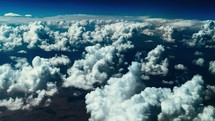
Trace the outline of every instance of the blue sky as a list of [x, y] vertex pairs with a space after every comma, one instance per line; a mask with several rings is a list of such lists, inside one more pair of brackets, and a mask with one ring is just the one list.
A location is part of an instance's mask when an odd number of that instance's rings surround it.
[[215, 11], [213, 0], [206, 0], [202, 1], [198, 0], [132, 0], [128, 1], [124, 0], [18, 0], [0, 0], [0, 14], [3, 15], [6, 13], [11, 12], [21, 14], [31, 14], [34, 16], [51, 16], [69, 14], [89, 14], [112, 15], [134, 15], [132, 16], [141, 15], [145, 15], [155, 17], [179, 18], [208, 19], [214, 19]]

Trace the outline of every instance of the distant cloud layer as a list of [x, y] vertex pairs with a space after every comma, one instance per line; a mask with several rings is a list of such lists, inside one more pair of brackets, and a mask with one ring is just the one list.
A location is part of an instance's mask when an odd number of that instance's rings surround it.
[[11, 13], [5, 13], [4, 16], [7, 17], [24, 17], [22, 16], [27, 17], [32, 17], [32, 15], [30, 14], [22, 15], [15, 13], [9, 12]]
[[15, 13], [5, 13], [4, 16], [11, 17], [20, 17], [22, 15]]
[[[0, 95], [0, 107], [5, 107], [9, 110], [30, 109], [40, 105], [47, 106], [52, 102], [52, 97], [58, 94], [59, 90], [64, 88], [78, 91], [83, 90], [88, 92], [85, 98], [86, 108], [90, 116], [90, 121], [138, 121], [142, 120], [146, 121], [189, 120], [197, 121], [201, 120], [210, 121], [214, 120], [215, 107], [213, 103], [215, 91], [215, 86], [209, 83], [214, 78], [215, 68], [214, 55], [210, 53], [215, 50], [215, 29], [213, 21], [179, 20], [156, 19], [144, 17], [119, 17], [117, 18], [80, 15], [74, 16], [63, 16], [40, 18], [34, 18], [30, 15], [26, 15], [22, 17], [13, 17], [21, 15], [12, 13], [4, 14], [11, 17], [0, 17], [3, 22], [0, 26], [0, 55], [3, 59], [0, 62]], [[13, 19], [18, 22], [15, 24], [11, 24]]]
[[27, 17], [32, 17], [32, 15], [30, 14], [27, 14], [23, 16]]

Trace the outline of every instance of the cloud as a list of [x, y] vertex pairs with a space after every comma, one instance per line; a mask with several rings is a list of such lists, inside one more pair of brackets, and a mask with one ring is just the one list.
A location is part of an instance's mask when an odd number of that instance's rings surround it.
[[[191, 52], [191, 57], [184, 60], [186, 64], [194, 63], [200, 66], [206, 65], [203, 59], [208, 60], [211, 56], [207, 49], [202, 47], [212, 47], [214, 43], [214, 27], [212, 21], [182, 20], [153, 19], [149, 18], [133, 17], [111, 17], [78, 15], [76, 16], [60, 16], [40, 18], [35, 18], [30, 17], [0, 17], [1, 24], [0, 27], [0, 55], [5, 58], [0, 61], [0, 93], [2, 96], [0, 99], [0, 107], [5, 107], [9, 110], [28, 109], [32, 108], [41, 104], [48, 105], [51, 101], [51, 96], [57, 94], [59, 89], [72, 87], [72, 91], [77, 89], [90, 91], [86, 97], [87, 110], [91, 115], [90, 120], [124, 120], [142, 120], [151, 121], [158, 120], [162, 121], [171, 120], [208, 120], [213, 120], [214, 107], [209, 105], [205, 105], [205, 101], [210, 102], [214, 97], [214, 87], [207, 84], [208, 80], [203, 81], [202, 76], [196, 75], [190, 80], [186, 81], [188, 77], [192, 77], [195, 71], [191, 68], [183, 75], [178, 71], [173, 71], [175, 65], [175, 69], [183, 70], [188, 69], [182, 64], [178, 64], [180, 57], [187, 52]], [[209, 71], [213, 74], [213, 60], [209, 65]], [[74, 96], [80, 95], [79, 93], [73, 92]], [[204, 51], [205, 56], [199, 51]], [[188, 60], [192, 58], [197, 60]], [[183, 76], [183, 79], [178, 78]], [[190, 65], [185, 66], [190, 67]]]
[[199, 58], [195, 60], [192, 62], [196, 65], [200, 66], [204, 66], [204, 62], [205, 62], [203, 58]]
[[177, 29], [171, 26], [167, 26], [162, 29], [164, 30], [163, 39], [166, 40], [168, 42], [174, 42], [175, 41], [174, 36], [174, 35], [177, 31]]
[[[41, 58], [37, 56], [32, 60], [32, 66], [29, 64], [25, 58], [11, 57], [14, 61], [16, 61], [15, 69], [8, 64], [1, 65], [0, 68], [0, 86], [1, 94], [6, 94], [4, 99], [0, 100], [0, 106], [4, 106], [8, 108], [9, 110], [26, 109], [39, 105], [40, 103], [44, 98], [44, 97], [48, 97], [53, 95], [58, 92], [58, 90], [55, 83], [56, 83], [57, 79], [62, 78], [59, 76], [61, 76], [58, 68], [57, 68], [53, 66], [57, 64], [52, 64], [50, 61], [54, 58], [48, 59]], [[17, 93], [26, 95], [23, 97], [17, 96]], [[9, 104], [13, 103], [13, 105]], [[58, 62], [57, 65], [59, 64]], [[11, 98], [14, 97], [16, 98]]]
[[188, 43], [190, 46], [202, 46], [210, 44], [211, 41], [214, 41], [214, 36], [215, 38], [214, 34], [215, 30], [215, 26], [213, 21], [207, 20], [209, 21], [206, 21], [202, 27], [202, 29], [198, 31], [199, 32], [193, 34], [192, 36], [192, 40]]
[[201, 76], [197, 75], [198, 76], [195, 76], [189, 81], [184, 84], [180, 87], [174, 87], [173, 89], [173, 93], [167, 96], [170, 96], [162, 101], [161, 102], [161, 111], [159, 115], [158, 116], [158, 120], [191, 120], [196, 117], [196, 115], [199, 113], [195, 111], [202, 109], [201, 108], [202, 101], [203, 95], [203, 85], [204, 81], [203, 81]]
[[15, 56], [11, 56], [10, 59], [14, 61], [16, 63], [15, 66], [14, 64], [15, 68], [20, 69], [25, 66], [29, 66], [29, 64], [26, 58], [17, 57]]
[[215, 74], [215, 61], [210, 61], [209, 64], [209, 71], [213, 74]]
[[7, 107], [7, 109], [12, 110], [16, 110], [21, 109], [21, 108], [23, 105], [23, 99], [19, 98], [14, 98], [16, 99], [10, 98], [8, 100], [6, 99], [0, 100], [0, 106], [3, 107]]
[[123, 116], [126, 116], [124, 115], [120, 115], [123, 110], [120, 105], [123, 101], [123, 100], [130, 99], [133, 94], [134, 96], [136, 87], [138, 84], [138, 82], [136, 81], [140, 80], [140, 71], [141, 67], [139, 63], [135, 62], [133, 62], [131, 66], [127, 69], [129, 69], [129, 72], [124, 75], [120, 78], [110, 78], [108, 81], [108, 85], [105, 85], [103, 89], [100, 89], [98, 88], [86, 95], [86, 97], [87, 111], [91, 113], [91, 117], [90, 120], [96, 120], [94, 121], [101, 120], [117, 120], [117, 117], [119, 117], [118, 120], [122, 120], [128, 118]]
[[[128, 47], [132, 48], [127, 40], [135, 35], [141, 34], [148, 31], [154, 33], [149, 36], [160, 36], [167, 41], [174, 42], [174, 39], [179, 36], [175, 34], [180, 34], [180, 36], [190, 36], [188, 35], [182, 35], [185, 34], [182, 30], [189, 28], [186, 27], [175, 25], [168, 26], [168, 24], [180, 22], [184, 20], [163, 21], [159, 21], [156, 23], [152, 20], [145, 18], [149, 21], [145, 22], [146, 21], [135, 22], [127, 19], [129, 18], [124, 18], [125, 20], [116, 20], [118, 19], [109, 20], [105, 18], [101, 20], [90, 20], [86, 19], [78, 21], [78, 16], [76, 16], [77, 20], [75, 19], [71, 20], [66, 16], [57, 17], [48, 17], [39, 19], [37, 18], [13, 18], [17, 21], [22, 21], [25, 23], [19, 24], [17, 22], [16, 26], [5, 25], [0, 27], [0, 39], [3, 39], [2, 45], [5, 45], [0, 49], [3, 51], [10, 51], [21, 46], [23, 47], [27, 46], [28, 49], [35, 48], [40, 48], [46, 51], [70, 51], [77, 50], [80, 45], [86, 44], [101, 43], [105, 41], [106, 43], [115, 45], [118, 44], [117, 49], [124, 49], [121, 47]], [[203, 31], [212, 31], [210, 26], [208, 30], [206, 25], [209, 24], [206, 21]], [[202, 24], [200, 22], [193, 21], [195, 26]], [[182, 40], [182, 42], [191, 44], [193, 43], [187, 40]], [[126, 41], [122, 46], [119, 42], [121, 41]], [[200, 42], [200, 41], [194, 38], [193, 40]], [[213, 46], [208, 43], [208, 47]], [[8, 21], [3, 19], [2, 19], [2, 21]], [[86, 18], [91, 16], [85, 16]], [[161, 26], [163, 22], [164, 26]], [[180, 30], [180, 33], [176, 32]], [[120, 41], [116, 41], [118, 38]]]
[[202, 56], [204, 54], [202, 52], [196, 51], [194, 53], [195, 56]]
[[68, 70], [69, 77], [64, 80], [64, 84], [62, 84], [66, 87], [72, 86], [80, 88], [87, 89], [93, 88], [93, 84], [98, 83], [103, 83], [108, 77], [107, 71], [111, 68], [114, 62], [113, 61], [116, 55], [116, 51], [114, 47], [112, 46], [100, 47], [102, 46], [98, 44], [94, 46], [90, 46], [86, 47], [86, 52], [87, 52], [84, 59], [78, 60], [76, 60], [71, 68], [69, 69]]
[[215, 95], [215, 86], [211, 86], [209, 85], [208, 84], [207, 89], [205, 92], [205, 100], [209, 100], [214, 99]]
[[109, 44], [116, 46], [119, 51], [123, 51], [126, 48], [132, 48], [130, 41], [126, 40], [130, 38], [135, 34], [133, 31], [140, 31], [149, 25], [147, 23], [127, 22], [122, 21], [122, 22], [115, 21], [109, 20], [111, 21], [100, 20], [102, 21], [85, 20], [79, 21], [75, 20], [71, 21], [64, 21], [60, 20], [58, 21], [33, 21], [28, 23], [22, 24], [16, 24], [15, 26], [5, 25], [1, 26], [0, 31], [0, 39], [4, 41], [2, 41], [3, 48], [0, 49], [2, 51], [11, 51], [16, 48], [20, 47], [30, 49], [34, 48], [38, 48], [42, 49], [46, 51], [70, 51], [77, 50], [81, 45], [86, 44], [102, 43], [105, 41]]
[[26, 14], [25, 17], [32, 17], [32, 15], [30, 14]]
[[21, 50], [16, 53], [28, 53], [24, 50]]
[[[83, 89], [93, 89], [95, 84], [104, 84], [110, 77], [122, 75], [118, 69], [124, 70], [120, 66], [124, 65], [123, 54], [121, 54], [135, 47], [129, 39], [135, 34], [133, 31], [138, 31], [143, 29], [148, 25], [137, 22], [131, 22], [107, 20], [85, 20], [79, 21], [75, 20], [71, 21], [37, 21], [21, 24], [17, 23], [16, 25], [0, 25], [0, 33], [1, 47], [0, 52], [3, 53], [17, 52], [21, 57], [13, 56], [15, 55], [9, 57], [10, 62], [0, 65], [0, 86], [1, 92], [5, 94], [5, 99], [0, 99], [1, 105], [10, 110], [24, 109], [28, 109], [38, 105], [44, 100], [50, 102], [47, 98], [57, 93], [58, 89], [56, 86], [56, 80], [59, 84], [63, 79], [63, 87], [75, 87]], [[71, 57], [63, 54], [54, 57], [44, 58], [37, 56], [30, 60], [28, 54], [37, 50], [43, 50], [44, 53], [52, 51], [59, 53], [69, 51], [69, 52], [78, 50], [86, 45], [85, 52], [83, 52], [83, 59], [70, 61]], [[68, 73], [61, 74], [60, 66], [68, 68]], [[9, 103], [14, 103], [14, 108], [10, 107]], [[16, 95], [20, 93], [24, 95], [20, 97]], [[73, 64], [71, 68], [67, 67], [71, 64]], [[55, 85], [51, 89], [49, 89], [51, 85]], [[30, 20], [30, 18], [26, 18], [26, 20]], [[19, 18], [20, 21], [23, 18]]]
[[177, 64], [176, 66], [175, 64], [175, 69], [178, 70], [186, 70], [188, 68], [186, 67], [182, 64]]
[[14, 13], [13, 13], [9, 12], [11, 13], [5, 13], [4, 16], [9, 17], [20, 17], [22, 15]]
[[[9, 12], [11, 13], [5, 13], [4, 16], [7, 17], [22, 17], [22, 15], [15, 13]], [[24, 15], [24, 17], [32, 17], [32, 15], [31, 14], [28, 14]]]
[[[102, 84], [100, 83], [106, 82], [109, 77], [111, 77], [110, 70], [113, 70], [115, 61], [117, 62], [121, 59], [119, 55], [122, 50], [122, 49], [117, 50], [116, 46], [110, 46], [100, 47], [102, 46], [98, 44], [94, 46], [90, 46], [86, 47], [86, 52], [87, 52], [84, 59], [79, 60], [75, 61], [73, 65], [68, 71], [69, 78], [68, 76], [64, 81], [64, 86], [67, 87], [72, 86], [85, 89], [92, 89], [94, 84], [97, 83]], [[160, 57], [164, 50], [164, 47], [160, 45], [159, 44], [156, 48], [149, 52], [146, 58], [145, 57], [146, 62], [141, 63], [141, 68], [142, 78], [146, 80], [149, 79], [149, 76], [153, 76], [158, 75], [165, 76], [168, 72], [168, 59], [160, 60]], [[123, 49], [126, 50], [128, 49]]]
[[137, 86], [140, 85], [140, 72], [139, 74], [140, 67], [139, 63], [133, 62], [129, 68], [129, 72], [124, 75], [120, 78], [110, 78], [108, 81], [108, 85], [104, 86], [104, 88], [98, 88], [91, 92], [86, 95], [87, 110], [91, 115], [90, 120], [96, 121], [103, 120], [105, 121], [110, 120], [126, 120], [130, 121], [143, 120], [147, 121], [156, 120], [162, 121], [165, 120], [191, 120], [198, 117], [200, 114], [198, 113], [205, 112], [202, 108], [203, 90], [204, 92], [202, 77], [198, 75], [194, 76], [191, 80], [187, 82], [180, 87], [174, 87], [173, 90], [166, 88], [162, 88], [146, 87], [141, 93], [136, 93]]
[[157, 47], [152, 50], [148, 53], [146, 58], [144, 59], [147, 61], [142, 63], [142, 67], [141, 70], [143, 74], [142, 78], [149, 79], [144, 77], [146, 77], [152, 75], [160, 75], [165, 76], [168, 72], [168, 60], [166, 57], [163, 61], [161, 58], [163, 52], [165, 51], [164, 46], [160, 45], [157, 46]]
[[[73, 65], [69, 70], [68, 68], [68, 77], [64, 79], [64, 81], [63, 85], [66, 87], [72, 87], [70, 86], [86, 89], [92, 89], [94, 84], [101, 84], [106, 81], [107, 81], [107, 79], [113, 75], [114, 69], [114, 64], [116, 68], [118, 63], [119, 64], [123, 57], [122, 57], [121, 53], [125, 52], [130, 49], [134, 47], [134, 45], [127, 39], [132, 37], [133, 36], [133, 32], [131, 31], [136, 30], [143, 29], [147, 24], [119, 22], [102, 26], [96, 26], [95, 31], [92, 31], [90, 38], [88, 37], [89, 35], [85, 36], [86, 32], [86, 28], [82, 26], [79, 25], [82, 24], [86, 25], [90, 21], [83, 21], [79, 24], [75, 24], [68, 29], [68, 35], [73, 44], [77, 44], [77, 45], [90, 42], [91, 44], [92, 42], [101, 43], [93, 46], [89, 46], [85, 48], [86, 52], [84, 57], [85, 58], [80, 60], [76, 60]], [[106, 44], [103, 48], [103, 41], [105, 40]], [[89, 42], [87, 42], [79, 41], [80, 40], [84, 40]], [[97, 24], [99, 25], [101, 21]]]
[[211, 121], [215, 120], [214, 116], [215, 117], [214, 113], [215, 115], [215, 108], [212, 106], [208, 106], [204, 108], [203, 112], [198, 114], [198, 117], [193, 120], [196, 121], [200, 121], [198, 120], [205, 121]]
[[[39, 105], [45, 97], [47, 98], [51, 96], [52, 96], [58, 92], [58, 91], [55, 84], [53, 83], [47, 83], [47, 90], [43, 89], [42, 90], [38, 90], [33, 94], [29, 95], [25, 97], [19, 97], [13, 98], [9, 97], [9, 99], [4, 99], [0, 100], [0, 107], [5, 107], [9, 110], [27, 109], [31, 109], [31, 108]], [[50, 99], [47, 99], [46, 102], [49, 103], [50, 103]]]
[[163, 80], [162, 83], [164, 84], [173, 85], [174, 83], [174, 81], [169, 81]]
[[193, 27], [191, 28], [198, 28], [198, 27], [201, 22], [196, 20], [185, 20], [179, 19], [181, 20], [174, 20], [167, 22], [167, 24], [176, 28], [181, 28], [181, 29]]
[[[6, 68], [7, 68], [8, 71], [7, 72], [3, 72], [3, 75], [8, 72], [8, 73], [10, 72], [11, 77], [4, 76], [6, 82], [7, 79], [7, 84], [9, 84], [7, 91], [8, 92], [18, 91], [25, 92], [33, 92], [37, 90], [37, 89], [41, 87], [39, 85], [43, 86], [44, 81], [50, 81], [56, 77], [59, 72], [59, 69], [55, 67], [52, 67], [49, 62], [45, 59], [41, 58], [37, 56], [32, 61], [32, 66], [24, 66], [19, 70], [14, 70], [8, 65], [4, 65], [1, 67]], [[4, 87], [7, 87], [3, 85], [1, 85]], [[29, 74], [26, 74], [27, 73]]]
[[64, 65], [65, 66], [71, 63], [70, 58], [69, 60], [68, 56], [62, 55], [60, 56], [56, 56], [48, 59], [48, 61], [49, 61], [51, 65], [56, 66]]
[[47, 84], [47, 89], [37, 90], [36, 93], [37, 97], [33, 96], [36, 94], [33, 95], [33, 94], [27, 97], [26, 101], [26, 105], [24, 105], [20, 108], [23, 109], [27, 109], [31, 108], [35, 106], [37, 106], [43, 101], [45, 97], [47, 98], [48, 96], [48, 99], [46, 101], [46, 105], [47, 105], [52, 102], [51, 101], [49, 98], [50, 97], [57, 93], [58, 91], [56, 84], [50, 82], [48, 83]]

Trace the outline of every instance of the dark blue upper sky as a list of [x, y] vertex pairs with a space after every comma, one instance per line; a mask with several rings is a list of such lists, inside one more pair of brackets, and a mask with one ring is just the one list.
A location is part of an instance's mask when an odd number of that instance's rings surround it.
[[11, 12], [21, 14], [31, 14], [34, 16], [49, 16], [69, 14], [89, 14], [112, 15], [135, 15], [133, 16], [140, 15], [146, 15], [154, 17], [180, 18], [203, 19], [215, 19], [215, 9], [213, 0], [128, 0], [88, 0], [2, 0], [0, 3], [0, 14], [2, 15], [5, 13]]

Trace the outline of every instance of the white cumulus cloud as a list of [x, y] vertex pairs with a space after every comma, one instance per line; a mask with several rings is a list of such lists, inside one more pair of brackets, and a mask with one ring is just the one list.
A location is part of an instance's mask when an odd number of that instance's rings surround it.
[[[32, 61], [32, 66], [27, 62], [25, 58], [11, 57], [17, 64], [15, 65], [15, 69], [8, 64], [1, 65], [0, 68], [0, 88], [2, 95], [3, 93], [7, 94], [6, 98], [1, 100], [0, 101], [0, 106], [4, 106], [8, 108], [9, 110], [26, 109], [40, 104], [44, 97], [48, 97], [54, 95], [58, 91], [55, 82], [56, 84], [56, 79], [61, 76], [58, 68], [54, 67], [55, 64], [52, 64], [49, 59], [39, 58], [41, 57], [36, 56]], [[16, 94], [18, 93], [22, 93], [27, 94], [23, 97], [17, 97]], [[35, 98], [35, 94], [37, 95]], [[13, 103], [13, 105], [9, 104]], [[15, 95], [15, 98], [11, 98], [14, 97]]]
[[162, 88], [146, 87], [141, 93], [136, 93], [137, 86], [140, 85], [140, 66], [138, 62], [133, 62], [129, 68], [129, 72], [124, 75], [120, 78], [112, 78], [108, 80], [108, 85], [104, 86], [104, 88], [98, 88], [91, 92], [86, 95], [87, 111], [91, 114], [90, 121], [101, 121], [99, 120], [108, 121], [118, 120], [131, 121], [137, 121], [142, 120], [147, 121], [160, 120], [158, 121], [175, 120], [191, 120], [198, 117], [200, 115], [202, 115], [198, 113], [205, 112], [202, 107], [203, 93], [204, 90], [202, 77], [198, 75], [194, 76], [191, 80], [187, 82], [180, 87], [174, 87], [173, 90], [166, 88]]
[[142, 67], [141, 70], [143, 74], [143, 78], [148, 79], [150, 79], [145, 77], [152, 75], [160, 75], [165, 76], [168, 72], [168, 59], [166, 58], [162, 60], [161, 57], [163, 52], [165, 51], [164, 46], [160, 45], [157, 46], [157, 47], [152, 50], [148, 53], [146, 58], [144, 59], [147, 61], [142, 63]]
[[116, 49], [112, 46], [101, 47], [98, 43], [97, 45], [93, 46], [88, 46], [86, 49], [87, 52], [84, 59], [78, 60], [75, 61], [73, 65], [68, 71], [69, 77], [65, 79], [64, 84], [65, 87], [73, 86], [75, 87], [87, 89], [93, 88], [93, 84], [97, 83], [101, 83], [105, 81], [108, 77], [107, 71], [110, 69], [112, 64], [113, 64], [113, 60], [116, 55]]
[[186, 70], [188, 68], [186, 67], [182, 64], [177, 64], [176, 66], [175, 64], [175, 69], [178, 70]]

